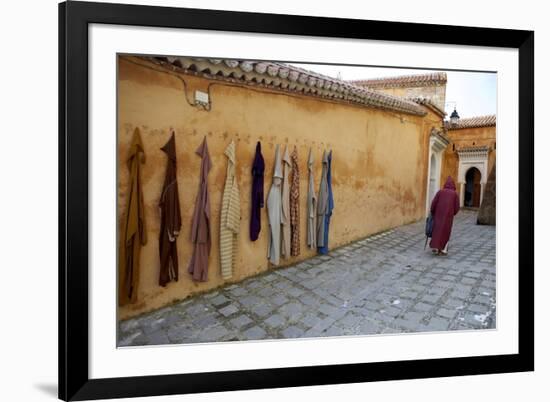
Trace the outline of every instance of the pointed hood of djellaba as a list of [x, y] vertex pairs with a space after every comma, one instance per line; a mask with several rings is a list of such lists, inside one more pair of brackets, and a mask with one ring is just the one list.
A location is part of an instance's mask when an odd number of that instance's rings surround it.
[[445, 189], [456, 190], [455, 184], [451, 176], [448, 176], [444, 185], [444, 187]]
[[282, 163], [280, 155], [280, 149], [279, 145], [276, 145], [275, 158], [275, 164], [273, 174], [273, 179], [277, 178], [282, 179], [283, 177], [282, 167]]
[[169, 140], [161, 149], [164, 153], [165, 152], [169, 159], [174, 162], [176, 161], [175, 137], [174, 133], [172, 130], [172, 134]]

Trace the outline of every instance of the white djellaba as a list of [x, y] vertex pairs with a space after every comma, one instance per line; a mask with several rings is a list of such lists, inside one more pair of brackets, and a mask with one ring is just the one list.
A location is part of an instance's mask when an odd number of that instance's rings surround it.
[[281, 212], [282, 208], [282, 178], [283, 178], [280, 154], [280, 146], [276, 144], [274, 168], [272, 183], [267, 199], [267, 209], [270, 232], [269, 230], [270, 236], [268, 248], [268, 261], [275, 265], [279, 265], [281, 246], [281, 232], [282, 216]]

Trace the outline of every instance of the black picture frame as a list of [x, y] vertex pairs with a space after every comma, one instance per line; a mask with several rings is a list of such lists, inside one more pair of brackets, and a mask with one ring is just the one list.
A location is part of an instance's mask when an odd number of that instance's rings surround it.
[[[66, 400], [81, 400], [221, 391], [452, 376], [529, 371], [534, 370], [534, 73], [534, 31], [329, 18], [131, 5], [79, 2], [59, 3], [59, 398]], [[88, 173], [88, 25], [93, 23], [123, 25], [314, 36], [514, 48], [519, 51], [519, 201], [519, 258], [518, 262], [519, 286], [519, 342], [517, 354], [320, 366], [100, 379], [89, 379], [88, 322]]]

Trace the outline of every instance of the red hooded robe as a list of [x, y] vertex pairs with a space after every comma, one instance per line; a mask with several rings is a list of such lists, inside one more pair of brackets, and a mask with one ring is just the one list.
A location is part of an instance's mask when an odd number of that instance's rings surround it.
[[455, 185], [450, 175], [447, 179], [443, 189], [439, 190], [436, 194], [431, 204], [431, 213], [433, 217], [433, 225], [432, 236], [430, 244], [431, 248], [440, 250], [444, 249], [450, 237], [454, 217], [459, 210], [459, 199], [457, 194]]

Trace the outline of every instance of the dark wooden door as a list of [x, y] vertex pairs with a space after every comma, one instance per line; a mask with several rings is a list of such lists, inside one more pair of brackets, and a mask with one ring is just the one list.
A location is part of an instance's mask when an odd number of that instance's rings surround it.
[[472, 202], [472, 206], [478, 208], [480, 205], [481, 185], [480, 180], [481, 182], [481, 174], [479, 170], [478, 169], [474, 169], [473, 176], [473, 189]]

